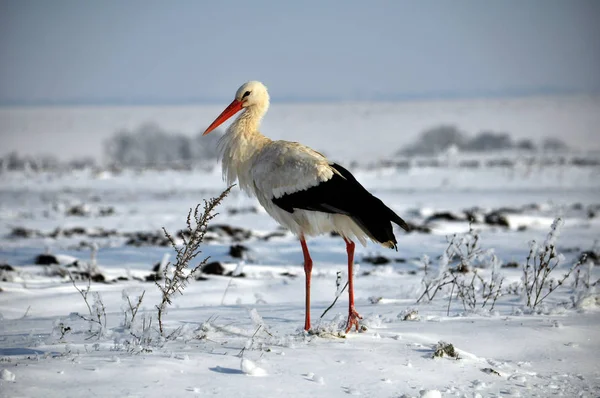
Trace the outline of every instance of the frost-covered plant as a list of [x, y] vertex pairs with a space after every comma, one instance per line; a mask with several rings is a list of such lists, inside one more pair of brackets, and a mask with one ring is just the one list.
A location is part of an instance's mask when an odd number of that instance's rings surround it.
[[129, 353], [133, 353], [152, 352], [154, 348], [159, 348], [163, 346], [166, 340], [153, 325], [154, 315], [142, 309], [142, 305], [146, 291], [138, 287], [123, 289], [122, 294], [123, 305], [120, 307], [124, 317], [120, 327], [114, 335], [115, 350], [125, 349]]
[[135, 320], [141, 306], [145, 294], [145, 290], [139, 295], [132, 300], [129, 293], [125, 288], [122, 292], [122, 298], [126, 305], [123, 308], [124, 317], [123, 326], [124, 329], [131, 329], [132, 325], [134, 325]]
[[[481, 308], [485, 308], [489, 302], [489, 309], [491, 312], [494, 308], [497, 300], [500, 295], [504, 278], [499, 274], [500, 263], [497, 257], [492, 254], [490, 262], [491, 264], [491, 274], [489, 279], [484, 279], [476, 268], [472, 272], [470, 279], [467, 274], [453, 274], [453, 279], [452, 290], [456, 290], [456, 296], [461, 299], [464, 309], [475, 310], [480, 302]], [[452, 291], [449, 298], [448, 311], [449, 314], [450, 301], [452, 300]]]
[[579, 290], [587, 291], [592, 288], [596, 286], [600, 283], [600, 279], [599, 279], [592, 283], [591, 276], [593, 271], [594, 265], [593, 261], [588, 260], [587, 254], [584, 253], [579, 259], [580, 266], [578, 266], [575, 272], [575, 278], [573, 284], [574, 289]]
[[[77, 286], [76, 282], [71, 273], [67, 273], [73, 285], [82, 297], [88, 309], [89, 317], [79, 314], [77, 316], [87, 322], [89, 327], [87, 332], [89, 335], [88, 339], [95, 337], [99, 339], [106, 333], [106, 310], [100, 294], [99, 292], [94, 292], [90, 291], [91, 278], [89, 279], [86, 288], [81, 289]], [[92, 298], [90, 305], [89, 294]]]
[[424, 275], [422, 279], [422, 283], [424, 286], [424, 290], [420, 297], [418, 298], [417, 303], [419, 303], [426, 298], [428, 302], [433, 300], [438, 292], [442, 290], [443, 287], [452, 283], [451, 276], [447, 268], [448, 262], [448, 258], [445, 251], [440, 258], [440, 260], [437, 272], [433, 273], [432, 270], [432, 264], [429, 256], [425, 255], [422, 256], [421, 260], [424, 270]]
[[460, 272], [467, 273], [473, 269], [476, 265], [486, 265], [484, 261], [490, 256], [491, 250], [483, 250], [480, 246], [480, 240], [479, 233], [473, 228], [470, 222], [468, 232], [463, 234], [454, 234], [448, 241], [448, 246], [445, 253], [451, 272]]
[[156, 306], [159, 331], [163, 337], [172, 338], [176, 336], [178, 332], [177, 330], [166, 336], [163, 322], [163, 318], [176, 293], [183, 294], [184, 289], [195, 274], [200, 271], [207, 262], [209, 257], [206, 258], [193, 268], [189, 270], [189, 263], [198, 256], [201, 252], [199, 248], [204, 239], [208, 224], [218, 213], [213, 212], [215, 209], [229, 193], [233, 186], [231, 185], [217, 197], [204, 202], [203, 211], [200, 211], [200, 205], [197, 205], [195, 209], [190, 209], [187, 218], [187, 233], [179, 234], [183, 241], [183, 245], [179, 246], [171, 235], [163, 228], [165, 235], [171, 244], [176, 253], [176, 259], [173, 264], [169, 263], [164, 267], [162, 280], [154, 282], [161, 292], [161, 302]]
[[[500, 262], [491, 250], [483, 250], [479, 244], [480, 240], [477, 232], [470, 225], [469, 232], [461, 235], [455, 234], [448, 241], [448, 246], [440, 258], [437, 272], [432, 272], [431, 260], [424, 254], [422, 261], [424, 268], [424, 276], [422, 280], [424, 291], [416, 302], [419, 303], [425, 299], [431, 302], [440, 291], [449, 290], [447, 311], [448, 315], [453, 298], [460, 300], [465, 310], [471, 310], [488, 307], [492, 311], [499, 296], [504, 278], [499, 274]], [[483, 277], [475, 265], [486, 268], [491, 268], [491, 274], [488, 280]]]
[[522, 278], [523, 288], [526, 300], [526, 306], [533, 309], [539, 305], [553, 292], [561, 286], [574, 271], [579, 269], [581, 265], [581, 260], [574, 263], [563, 275], [556, 277], [554, 272], [557, 267], [565, 261], [565, 257], [556, 250], [556, 243], [560, 235], [561, 229], [564, 224], [563, 218], [558, 217], [553, 222], [549, 233], [544, 243], [540, 246], [535, 240], [530, 242], [530, 249], [524, 265], [522, 269], [523, 273]]
[[72, 331], [72, 328], [64, 323], [65, 322], [59, 321], [61, 322], [56, 323], [53, 332], [56, 332], [56, 335], [60, 333], [59, 340], [61, 342], [65, 342], [64, 338], [65, 338], [66, 335]]
[[126, 338], [123, 343], [129, 353], [152, 352], [152, 347], [161, 347], [165, 340], [158, 333], [152, 325], [153, 317], [145, 312], [141, 318], [141, 323], [140, 320], [132, 324], [128, 331], [130, 337]]

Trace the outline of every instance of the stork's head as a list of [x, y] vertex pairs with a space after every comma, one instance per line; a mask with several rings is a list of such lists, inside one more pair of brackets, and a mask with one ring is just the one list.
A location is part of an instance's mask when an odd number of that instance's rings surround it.
[[241, 86], [237, 91], [234, 99], [232, 102], [215, 120], [206, 130], [203, 134], [204, 135], [208, 134], [224, 122], [242, 109], [246, 108], [259, 110], [260, 117], [265, 111], [269, 104], [269, 95], [266, 87], [261, 82], [255, 81], [249, 81]]

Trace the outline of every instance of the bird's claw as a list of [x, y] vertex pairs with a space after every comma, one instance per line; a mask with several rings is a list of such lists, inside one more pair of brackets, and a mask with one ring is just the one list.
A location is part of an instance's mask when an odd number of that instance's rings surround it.
[[349, 311], [349, 314], [347, 323], [347, 327], [345, 331], [345, 333], [347, 333], [351, 330], [354, 325], [355, 327], [357, 332], [360, 330], [359, 325], [359, 319], [363, 319], [362, 318], [354, 308], [355, 307], [351, 307]]

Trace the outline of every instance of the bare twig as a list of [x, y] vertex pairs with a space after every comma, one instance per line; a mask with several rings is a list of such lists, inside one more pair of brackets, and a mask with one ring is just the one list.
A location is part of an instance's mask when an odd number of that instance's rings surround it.
[[342, 292], [344, 292], [348, 285], [348, 282], [346, 282], [346, 283], [340, 292], [340, 294], [337, 294], [334, 300], [329, 307], [326, 308], [320, 317], [321, 318], [323, 318], [330, 309], [333, 308], [340, 296]]

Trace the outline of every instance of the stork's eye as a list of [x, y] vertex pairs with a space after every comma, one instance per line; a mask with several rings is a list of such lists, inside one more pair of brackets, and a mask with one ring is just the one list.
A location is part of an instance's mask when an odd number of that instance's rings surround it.
[[249, 96], [251, 92], [250, 91], [246, 91], [242, 97], [242, 99]]

